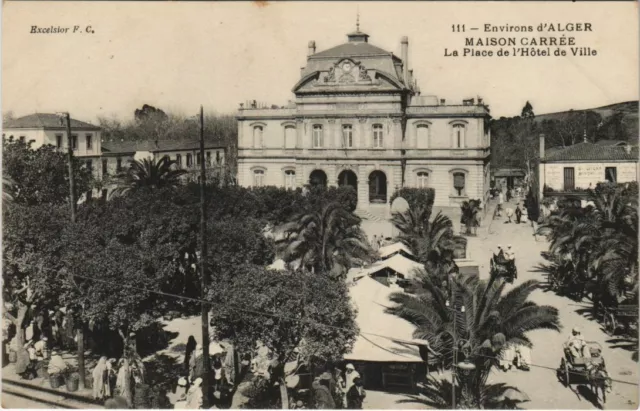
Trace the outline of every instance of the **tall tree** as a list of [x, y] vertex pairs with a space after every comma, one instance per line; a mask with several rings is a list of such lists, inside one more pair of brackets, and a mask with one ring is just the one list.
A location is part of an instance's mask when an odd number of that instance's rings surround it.
[[286, 237], [278, 242], [286, 262], [299, 261], [300, 267], [337, 278], [345, 275], [348, 270], [355, 265], [370, 261], [372, 253], [365, 236], [359, 225], [360, 218], [350, 213], [337, 203], [326, 204], [321, 210], [298, 216], [285, 226]]
[[536, 280], [529, 280], [505, 292], [505, 281], [493, 275], [488, 281], [479, 280], [477, 276], [452, 276], [450, 289], [444, 289], [434, 282], [432, 278], [425, 276], [421, 283], [423, 289], [415, 296], [404, 293], [393, 294], [390, 299], [398, 305], [389, 309], [390, 312], [410, 322], [416, 326], [414, 337], [428, 341], [433, 349], [442, 353], [445, 363], [452, 365], [454, 348], [459, 353], [458, 361], [465, 360], [474, 364], [476, 368], [465, 381], [459, 379], [460, 385], [468, 388], [467, 402], [466, 406], [473, 408], [482, 408], [488, 406], [483, 396], [492, 367], [496, 365], [502, 350], [514, 344], [533, 346], [526, 333], [539, 329], [549, 329], [559, 331], [561, 327], [556, 308], [549, 306], [540, 306], [529, 300], [530, 294], [540, 286]]
[[416, 207], [410, 208], [404, 213], [394, 213], [391, 221], [394, 227], [400, 231], [399, 240], [409, 247], [420, 262], [444, 263], [448, 261], [452, 262], [455, 249], [466, 246], [466, 240], [454, 234], [452, 221], [440, 212], [431, 220], [431, 207]]
[[334, 281], [327, 277], [305, 272], [270, 271], [260, 266], [244, 265], [237, 267], [218, 282], [216, 289], [210, 291], [209, 298], [215, 309], [211, 312], [217, 338], [221, 339], [230, 338], [240, 351], [253, 352], [257, 341], [261, 341], [271, 352], [273, 361], [270, 366], [271, 383], [279, 382], [282, 408], [288, 408], [288, 398], [285, 380], [284, 363], [294, 361], [307, 364], [340, 361], [345, 353], [350, 351], [355, 341], [358, 330], [355, 320], [355, 314], [351, 305], [344, 282]]

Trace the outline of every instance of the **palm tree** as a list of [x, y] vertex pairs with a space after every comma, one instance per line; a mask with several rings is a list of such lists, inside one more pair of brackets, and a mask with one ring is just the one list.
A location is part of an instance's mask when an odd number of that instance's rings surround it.
[[403, 213], [394, 213], [391, 222], [400, 233], [398, 239], [410, 248], [419, 261], [424, 263], [431, 262], [440, 262], [453, 259], [453, 253], [456, 248], [466, 245], [466, 240], [462, 237], [456, 236], [453, 231], [453, 224], [451, 220], [440, 212], [430, 221], [430, 216], [431, 212], [430, 208], [418, 207], [414, 209], [410, 209]]
[[[575, 282], [574, 286], [583, 287], [586, 282], [594, 283], [592, 289], [592, 297], [596, 316], [600, 302], [609, 305], [614, 304], [628, 292], [637, 292], [638, 282], [638, 212], [637, 191], [634, 186], [608, 183], [597, 184], [595, 189], [588, 192], [589, 207], [581, 208], [566, 208], [549, 217], [545, 224], [541, 225], [538, 232], [546, 235], [550, 242], [548, 260], [558, 262], [569, 261], [573, 267], [573, 274], [564, 277]], [[541, 270], [553, 275], [553, 266], [540, 266]]]
[[465, 225], [467, 235], [476, 235], [476, 229], [480, 224], [478, 215], [480, 210], [481, 200], [470, 200], [462, 202], [460, 206], [462, 214], [461, 217], [461, 224]]
[[180, 177], [187, 173], [187, 171], [173, 167], [177, 163], [165, 156], [156, 162], [156, 161], [146, 158], [141, 161], [135, 160], [131, 161], [129, 169], [121, 173], [116, 177], [117, 187], [110, 195], [117, 196], [123, 195], [130, 191], [146, 188], [158, 188], [175, 186], [180, 184]]
[[343, 276], [349, 269], [355, 265], [370, 261], [372, 256], [372, 251], [360, 226], [360, 218], [350, 213], [337, 203], [330, 203], [318, 211], [298, 216], [284, 226], [285, 238], [276, 242], [286, 263], [298, 261], [301, 268], [331, 275], [334, 279]]
[[[441, 353], [444, 365], [452, 366], [454, 359], [454, 351], [459, 352], [458, 359], [472, 362], [476, 367], [466, 381], [470, 388], [473, 408], [486, 406], [482, 394], [487, 387], [486, 382], [492, 367], [496, 364], [503, 349], [510, 345], [533, 346], [526, 333], [539, 329], [561, 330], [557, 309], [550, 306], [541, 306], [527, 299], [540, 286], [536, 280], [527, 281], [505, 293], [505, 282], [501, 277], [493, 276], [487, 281], [479, 280], [477, 276], [451, 276], [449, 289], [444, 289], [434, 282], [430, 275], [422, 277], [422, 291], [416, 295], [401, 293], [392, 294], [391, 299], [396, 305], [387, 310], [417, 326], [413, 338], [427, 340], [434, 350]], [[451, 309], [447, 304], [455, 308]]]

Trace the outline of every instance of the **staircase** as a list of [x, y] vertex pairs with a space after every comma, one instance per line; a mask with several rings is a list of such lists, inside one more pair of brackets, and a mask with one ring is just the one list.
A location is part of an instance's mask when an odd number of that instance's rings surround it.
[[386, 204], [380, 205], [373, 205], [371, 204], [364, 208], [359, 207], [353, 212], [362, 219], [371, 221], [382, 222], [387, 221], [387, 208], [388, 208]]

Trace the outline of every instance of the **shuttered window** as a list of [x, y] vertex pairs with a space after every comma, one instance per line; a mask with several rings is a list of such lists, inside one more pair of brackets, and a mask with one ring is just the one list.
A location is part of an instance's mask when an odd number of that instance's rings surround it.
[[574, 190], [575, 188], [575, 172], [573, 167], [565, 167], [564, 170], [564, 189], [565, 191], [570, 190]]

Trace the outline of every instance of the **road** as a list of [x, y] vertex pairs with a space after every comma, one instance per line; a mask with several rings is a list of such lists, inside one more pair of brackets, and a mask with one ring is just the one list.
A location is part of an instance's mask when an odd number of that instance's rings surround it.
[[[532, 363], [543, 367], [532, 367], [530, 371], [496, 371], [489, 379], [493, 382], [504, 382], [517, 387], [527, 393], [532, 401], [522, 404], [523, 408], [532, 409], [592, 409], [598, 407], [598, 402], [585, 393], [583, 388], [576, 385], [572, 386], [573, 390], [564, 386], [557, 378], [554, 370], [558, 367], [563, 354], [562, 347], [573, 327], [579, 327], [586, 341], [598, 341], [603, 347], [603, 354], [610, 377], [616, 380], [629, 381], [632, 385], [613, 381], [613, 393], [607, 396], [606, 409], [634, 409], [638, 407], [638, 364], [631, 359], [631, 352], [621, 348], [611, 348], [617, 343], [602, 330], [599, 323], [588, 318], [587, 303], [578, 303], [568, 298], [559, 296], [552, 292], [538, 290], [531, 294], [531, 299], [541, 305], [549, 305], [557, 308], [563, 329], [560, 333], [549, 330], [539, 330], [528, 334], [534, 346], [532, 352]], [[479, 230], [479, 237], [471, 239], [469, 246], [470, 255], [481, 262], [481, 277], [489, 277], [489, 258], [498, 245], [511, 245], [515, 251], [518, 277], [513, 286], [530, 279], [546, 281], [541, 273], [534, 272], [533, 268], [543, 261], [540, 252], [548, 250], [548, 244], [544, 238], [534, 238], [530, 224], [504, 223], [505, 217], [493, 221], [489, 230]]]

